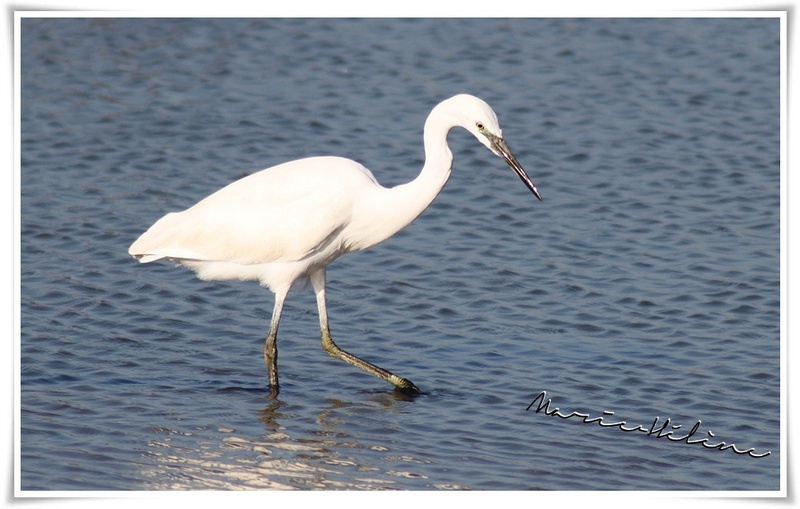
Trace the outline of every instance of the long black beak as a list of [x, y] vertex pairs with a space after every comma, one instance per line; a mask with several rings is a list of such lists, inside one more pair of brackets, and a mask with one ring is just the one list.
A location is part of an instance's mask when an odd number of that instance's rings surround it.
[[505, 161], [515, 172], [532, 193], [541, 201], [542, 197], [534, 184], [527, 175], [526, 173], [509, 148], [504, 139], [489, 133], [483, 133], [486, 135], [490, 142], [492, 150], [499, 156], [502, 157]]

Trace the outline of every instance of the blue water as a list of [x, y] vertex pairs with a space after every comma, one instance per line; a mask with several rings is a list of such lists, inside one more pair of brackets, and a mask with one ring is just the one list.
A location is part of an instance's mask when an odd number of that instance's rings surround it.
[[[462, 19], [458, 20], [26, 19], [21, 27], [21, 490], [331, 489], [472, 490], [778, 490], [784, 444], [780, 442], [779, 97], [779, 20], [774, 19]], [[279, 337], [282, 392], [269, 400], [262, 347], [273, 303], [271, 293], [251, 282], [200, 282], [190, 271], [165, 263], [140, 265], [126, 254], [131, 242], [164, 213], [183, 209], [236, 178], [296, 157], [331, 154], [358, 159], [386, 186], [411, 180], [422, 166], [421, 130], [434, 104], [460, 91], [479, 95], [496, 109], [506, 139], [545, 198], [540, 204], [505, 165], [463, 130], [453, 130], [454, 174], [437, 200], [413, 225], [378, 247], [337, 260], [329, 269], [329, 309], [334, 337], [342, 347], [413, 380], [425, 393], [414, 399], [395, 394], [389, 385], [323, 353], [312, 292], [295, 292], [286, 304]], [[653, 434], [548, 414], [556, 408], [646, 429], [670, 424]], [[545, 390], [550, 408], [525, 410]], [[724, 441], [751, 455], [706, 447]]]

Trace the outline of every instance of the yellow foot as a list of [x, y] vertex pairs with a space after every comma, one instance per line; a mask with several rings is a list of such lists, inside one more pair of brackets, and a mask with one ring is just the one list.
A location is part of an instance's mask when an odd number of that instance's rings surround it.
[[422, 391], [417, 387], [413, 383], [407, 379], [395, 376], [391, 381], [396, 387], [400, 391], [406, 394], [420, 394]]

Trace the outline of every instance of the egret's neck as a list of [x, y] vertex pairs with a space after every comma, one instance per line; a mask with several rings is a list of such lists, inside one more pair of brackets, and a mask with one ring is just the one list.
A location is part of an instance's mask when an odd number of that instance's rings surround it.
[[439, 193], [449, 178], [451, 171], [453, 159], [452, 153], [447, 143], [447, 136], [454, 124], [447, 121], [449, 117], [440, 114], [435, 108], [428, 118], [425, 124], [423, 140], [424, 140], [425, 162], [423, 167], [417, 178], [405, 185], [413, 187], [418, 194], [421, 207], [417, 215], [427, 207]]
[[404, 226], [408, 224], [421, 214], [439, 194], [450, 176], [453, 159], [452, 153], [447, 143], [447, 136], [454, 124], [449, 121], [450, 117], [435, 108], [429, 116], [425, 124], [424, 137], [425, 163], [417, 178], [406, 184], [395, 187], [390, 192], [396, 195], [396, 206], [398, 210], [402, 209], [407, 221]]
[[353, 244], [353, 249], [363, 249], [386, 239], [403, 229], [413, 221], [427, 208], [440, 192], [450, 176], [453, 158], [452, 153], [447, 144], [447, 136], [451, 128], [455, 126], [451, 116], [435, 107], [425, 124], [424, 135], [425, 163], [419, 175], [413, 181], [388, 189], [383, 189], [369, 200], [369, 211], [364, 211], [364, 219], [369, 218], [369, 225], [364, 223], [364, 230], [373, 230], [367, 235], [363, 235], [363, 240]]

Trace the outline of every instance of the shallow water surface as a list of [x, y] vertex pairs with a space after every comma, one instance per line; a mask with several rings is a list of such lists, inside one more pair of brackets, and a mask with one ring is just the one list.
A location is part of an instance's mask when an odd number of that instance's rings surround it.
[[[479, 490], [778, 490], [780, 481], [779, 108], [779, 19], [525, 19], [400, 20], [122, 19], [26, 19], [22, 20], [21, 489], [26, 490], [326, 489]], [[386, 186], [409, 181], [422, 165], [421, 131], [426, 115], [437, 102], [461, 91], [479, 95], [496, 109], [507, 141], [544, 196], [540, 204], [497, 157], [459, 129], [449, 135], [455, 159], [452, 177], [437, 200], [413, 225], [378, 247], [342, 258], [329, 267], [328, 299], [333, 336], [342, 347], [409, 378], [425, 392], [417, 398], [402, 397], [383, 382], [326, 355], [320, 346], [313, 293], [295, 291], [286, 304], [279, 340], [282, 390], [278, 399], [268, 399], [262, 349], [273, 296], [255, 283], [198, 281], [191, 272], [166, 263], [139, 265], [126, 249], [154, 221], [249, 173], [296, 157], [332, 154], [358, 159]], [[662, 433], [631, 431], [525, 409], [544, 391], [553, 408], [650, 429], [657, 417]], [[707, 447], [723, 441], [751, 454]], [[692, 444], [679, 440], [699, 421]]]

